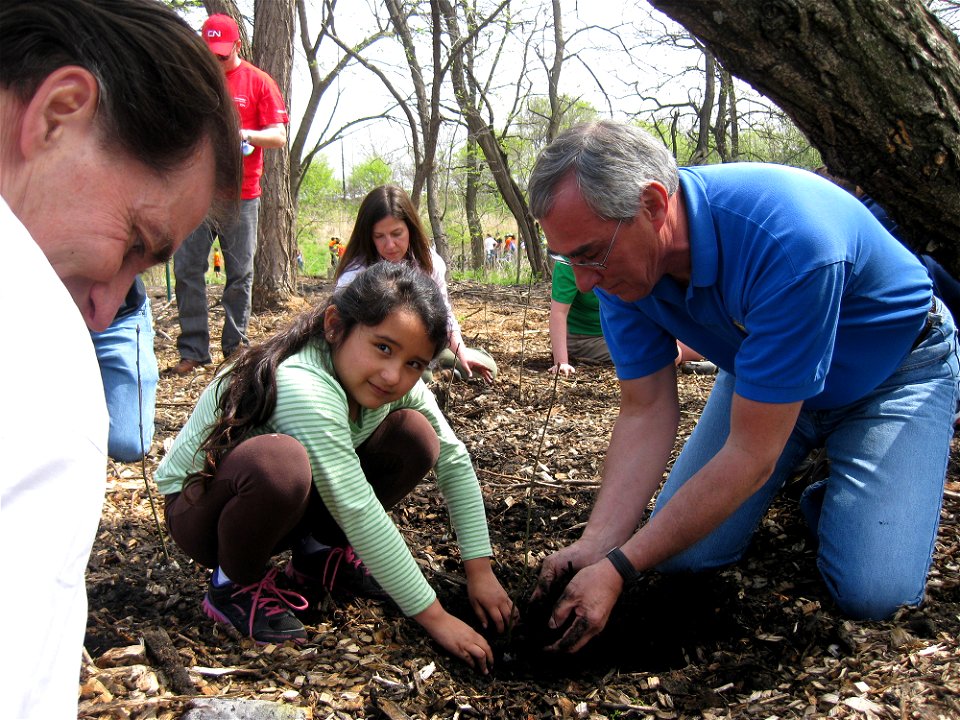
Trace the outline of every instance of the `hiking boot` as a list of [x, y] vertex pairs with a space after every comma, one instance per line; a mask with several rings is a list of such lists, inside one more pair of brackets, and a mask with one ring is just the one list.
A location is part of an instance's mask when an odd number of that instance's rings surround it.
[[369, 572], [350, 545], [343, 547], [330, 547], [307, 554], [294, 553], [285, 570], [286, 576], [300, 586], [310, 589], [321, 588], [330, 593], [341, 593], [378, 600], [388, 599], [389, 596]]
[[192, 374], [196, 370], [203, 367], [205, 363], [195, 360], [186, 358], [182, 358], [176, 365], [167, 368], [165, 372], [181, 376]]
[[308, 606], [306, 599], [296, 592], [276, 587], [277, 568], [271, 568], [261, 581], [245, 586], [232, 583], [219, 587], [214, 586], [212, 578], [203, 602], [203, 609], [208, 616], [220, 623], [231, 626], [260, 643], [304, 642], [307, 636], [304, 626], [290, 610], [305, 610]]

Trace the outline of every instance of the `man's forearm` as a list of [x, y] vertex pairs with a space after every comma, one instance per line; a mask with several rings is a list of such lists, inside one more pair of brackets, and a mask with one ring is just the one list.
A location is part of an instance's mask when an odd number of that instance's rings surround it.
[[661, 482], [666, 464], [675, 441], [678, 424], [678, 413], [671, 414], [667, 405], [659, 412], [651, 409], [641, 415], [621, 415], [615, 426], [604, 464], [604, 475], [600, 491], [583, 536], [583, 540], [589, 540], [602, 553], [629, 540], [637, 529], [649, 502]]
[[691, 546], [716, 529], [768, 480], [794, 426], [801, 402], [779, 405], [753, 402], [734, 396], [731, 427], [727, 440], [719, 452], [683, 485], [669, 501], [623, 548], [634, 567], [641, 570], [654, 566]]
[[273, 125], [259, 130], [247, 129], [241, 129], [241, 137], [252, 145], [268, 149], [282, 147], [286, 142], [286, 133], [284, 125]]
[[555, 365], [569, 362], [567, 335], [567, 322], [570, 306], [552, 299], [549, 321], [549, 327], [553, 359]]

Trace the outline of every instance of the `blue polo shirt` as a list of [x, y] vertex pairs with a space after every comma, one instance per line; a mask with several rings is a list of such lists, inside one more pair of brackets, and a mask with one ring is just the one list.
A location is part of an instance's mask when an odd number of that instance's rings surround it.
[[741, 163], [680, 169], [680, 181], [688, 219], [692, 265], [690, 283], [685, 287], [668, 275], [661, 279], [648, 296], [631, 304], [597, 288], [604, 332], [621, 381], [646, 376], [674, 362], [678, 338], [736, 377], [736, 393], [759, 402], [785, 403], [803, 400], [808, 409], [838, 408], [862, 397], [880, 384], [904, 359], [921, 330], [931, 303], [931, 282], [918, 259], [891, 236], [855, 197], [826, 180], [806, 171], [776, 165]]

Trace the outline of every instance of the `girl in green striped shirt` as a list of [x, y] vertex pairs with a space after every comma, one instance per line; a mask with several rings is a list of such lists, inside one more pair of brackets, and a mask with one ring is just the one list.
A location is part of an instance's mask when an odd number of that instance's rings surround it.
[[[308, 606], [302, 595], [320, 589], [391, 598], [405, 614], [414, 618], [446, 650], [486, 674], [494, 658], [485, 637], [444, 610], [387, 512], [433, 468], [457, 534], [471, 604], [484, 629], [492, 625], [500, 633], [516, 618], [513, 603], [491, 570], [492, 553], [480, 490], [470, 457], [443, 417], [432, 394], [418, 378], [448, 341], [447, 311], [438, 287], [427, 275], [405, 264], [382, 262], [370, 267], [318, 309], [300, 315], [289, 328], [260, 345], [249, 348], [210, 384], [155, 475], [166, 500], [166, 522], [175, 541], [195, 561], [214, 570], [203, 606], [208, 615], [262, 642], [305, 641], [308, 633], [292, 611]], [[289, 548], [294, 552], [279, 588], [270, 557]]]

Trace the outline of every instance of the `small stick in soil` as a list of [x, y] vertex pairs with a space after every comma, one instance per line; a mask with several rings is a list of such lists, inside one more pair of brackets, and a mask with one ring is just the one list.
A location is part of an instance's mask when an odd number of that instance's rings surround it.
[[141, 471], [147, 496], [152, 512], [159, 540], [165, 561], [169, 564], [170, 560], [156, 506], [147, 475], [146, 466], [146, 449], [144, 445], [143, 430], [143, 395], [140, 360], [140, 329], [139, 324], [136, 329], [137, 341], [137, 351], [136, 358], [137, 374], [139, 430]]

